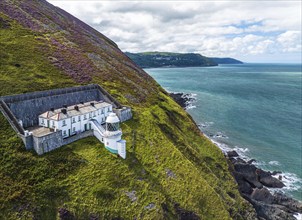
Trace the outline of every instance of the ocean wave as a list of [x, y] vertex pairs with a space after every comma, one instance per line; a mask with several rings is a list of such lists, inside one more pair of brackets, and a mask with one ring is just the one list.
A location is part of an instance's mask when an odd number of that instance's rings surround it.
[[286, 186], [278, 190], [285, 192], [288, 191], [288, 192], [293, 191], [297, 191], [301, 189], [302, 187], [302, 179], [297, 176], [296, 174], [292, 173], [285, 172], [287, 173], [282, 173], [274, 175], [275, 178], [279, 178], [280, 175], [282, 179], [282, 181], [285, 185]]
[[193, 109], [197, 107], [197, 106], [190, 104], [186, 106], [186, 110], [189, 109]]
[[268, 164], [271, 165], [276, 166], [280, 166], [280, 163], [277, 161], [269, 161]]
[[293, 215], [295, 216], [294, 217], [298, 220], [302, 220], [302, 214], [301, 213], [297, 213]]
[[188, 94], [183, 94], [182, 98], [183, 97], [186, 101], [187, 100], [185, 103], [186, 107], [185, 108], [186, 110], [196, 108], [197, 106], [193, 104], [197, 102], [197, 94], [193, 93], [186, 93]]
[[215, 140], [214, 140], [205, 134], [204, 134], [209, 140], [221, 149], [224, 154], [226, 154], [226, 152], [232, 150], [232, 148], [230, 148], [230, 146], [224, 143], [221, 143]]
[[214, 122], [205, 122], [204, 123], [200, 123], [199, 122], [198, 127], [201, 128], [199, 129], [208, 127], [214, 124]]
[[[293, 173], [285, 172], [280, 171], [283, 173], [279, 173], [273, 176], [276, 178], [281, 178], [281, 181], [284, 183], [285, 187], [281, 188], [268, 188], [272, 193], [275, 192], [282, 192], [286, 194], [291, 194], [292, 192], [296, 192], [302, 189], [302, 179], [297, 176], [297, 175]], [[249, 152], [249, 149], [245, 147], [238, 146], [232, 147], [227, 144], [222, 142], [220, 138], [212, 138], [215, 136], [209, 136], [211, 135], [204, 134], [209, 140], [221, 149], [224, 154], [225, 154], [229, 151], [235, 150], [238, 153], [239, 157], [247, 161], [251, 160], [252, 158], [248, 156]], [[257, 167], [258, 167], [265, 170], [273, 172], [272, 167], [277, 166], [281, 166], [280, 162], [276, 161], [271, 161], [267, 162], [258, 160], [252, 163]], [[301, 218], [302, 214], [297, 217]]]
[[218, 132], [215, 134], [210, 134], [209, 136], [212, 138], [222, 138], [229, 139], [227, 138], [229, 137], [222, 132]]

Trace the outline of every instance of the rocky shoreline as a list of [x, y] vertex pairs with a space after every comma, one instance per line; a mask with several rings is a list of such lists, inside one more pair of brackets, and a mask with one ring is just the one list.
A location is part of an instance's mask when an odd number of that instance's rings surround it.
[[[230, 170], [237, 182], [239, 191], [243, 198], [252, 204], [257, 214], [258, 219], [263, 220], [277, 220], [281, 219], [294, 220], [298, 220], [297, 216], [300, 214], [300, 220], [302, 216], [302, 203], [288, 196], [281, 192], [277, 192], [271, 193], [270, 189], [280, 189], [285, 186], [282, 180], [281, 172], [277, 171], [272, 172], [263, 170], [257, 167], [253, 164], [256, 160], [253, 159], [248, 161], [241, 158], [235, 150], [224, 153], [229, 164]], [[190, 97], [190, 94], [180, 93], [170, 93], [170, 95], [182, 108], [187, 109], [188, 105], [196, 99]], [[277, 178], [273, 176], [279, 176]]]
[[195, 101], [195, 97], [194, 99], [191, 94], [181, 93], [181, 92], [179, 93], [169, 93], [169, 95], [173, 98], [175, 102], [179, 104], [182, 108], [187, 109], [190, 105], [191, 103]]
[[277, 179], [274, 176], [282, 173], [279, 171], [273, 171], [275, 172], [265, 171], [257, 167], [252, 163], [256, 161], [254, 159], [246, 161], [239, 157], [238, 153], [235, 151], [226, 151], [226, 157], [229, 161], [230, 169], [238, 185], [241, 194], [243, 198], [244, 198], [252, 204], [256, 212], [259, 219], [275, 220], [280, 219], [294, 220], [298, 219], [294, 216], [302, 215], [302, 203], [294, 199], [289, 197], [283, 193], [279, 192], [275, 192], [272, 194], [269, 189], [277, 188], [281, 188], [285, 186], [282, 181], [282, 177], [280, 174]]

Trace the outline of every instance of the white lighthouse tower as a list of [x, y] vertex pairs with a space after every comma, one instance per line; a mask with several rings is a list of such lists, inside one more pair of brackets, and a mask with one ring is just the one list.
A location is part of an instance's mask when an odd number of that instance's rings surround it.
[[105, 148], [109, 150], [111, 152], [120, 155], [124, 160], [126, 157], [126, 141], [121, 139], [122, 133], [122, 132], [119, 127], [120, 121], [116, 114], [114, 113], [110, 113], [106, 120], [106, 129], [104, 133], [104, 142]]

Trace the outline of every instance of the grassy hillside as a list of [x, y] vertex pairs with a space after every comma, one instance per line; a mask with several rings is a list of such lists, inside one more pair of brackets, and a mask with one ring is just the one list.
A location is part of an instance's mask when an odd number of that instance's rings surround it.
[[159, 52], [152, 52], [136, 53], [132, 53], [126, 52], [125, 54], [130, 58], [139, 66], [142, 68], [147, 68], [170, 67], [200, 67], [213, 66], [217, 66], [216, 62], [210, 59], [199, 54], [193, 53], [181, 53]]
[[96, 138], [90, 137], [73, 143], [39, 157], [32, 151], [26, 151], [22, 142], [11, 128], [1, 113], [0, 116], [0, 219], [135, 219], [175, 219], [190, 215], [197, 215], [202, 219], [235, 219], [252, 218], [253, 212], [250, 206], [240, 196], [225, 159], [220, 150], [203, 136], [188, 114], [177, 105], [155, 81], [123, 54], [112, 41], [70, 15], [44, 1], [11, 1], [5, 0], [0, 2], [0, 96], [91, 83], [98, 83], [106, 89], [123, 104], [132, 106], [134, 115], [133, 119], [122, 125], [124, 137], [127, 141], [127, 160], [122, 160], [109, 153]]

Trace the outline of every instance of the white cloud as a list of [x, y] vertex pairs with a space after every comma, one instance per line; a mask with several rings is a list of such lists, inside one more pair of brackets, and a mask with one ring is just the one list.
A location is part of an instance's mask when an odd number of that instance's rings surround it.
[[297, 31], [286, 31], [278, 36], [277, 38], [277, 42], [280, 43], [282, 51], [285, 52], [300, 52], [301, 50], [301, 32]]
[[70, 1], [48, 0], [53, 4], [59, 6], [95, 28], [116, 42], [123, 51], [129, 51], [133, 52], [148, 51], [197, 52], [207, 56], [232, 56], [239, 59], [243, 57], [257, 58], [261, 56], [262, 62], [267, 56], [268, 62], [274, 56], [282, 57], [284, 53], [292, 53], [292, 59], [297, 62], [301, 62], [301, 1], [182, 1], [145, 1], [141, 2], [129, 1]]

